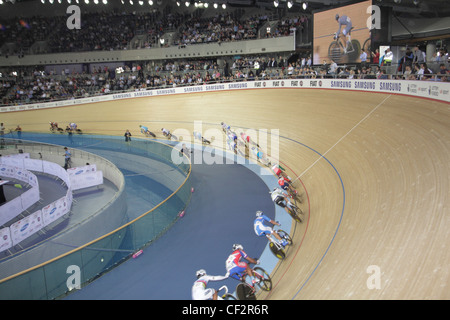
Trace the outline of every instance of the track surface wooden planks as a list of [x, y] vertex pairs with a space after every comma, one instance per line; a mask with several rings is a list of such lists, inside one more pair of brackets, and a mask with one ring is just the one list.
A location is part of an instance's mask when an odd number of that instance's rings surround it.
[[[57, 121], [63, 128], [70, 122], [76, 122], [84, 132], [122, 136], [127, 128], [135, 136], [143, 136], [139, 130], [139, 124], [145, 124], [161, 138], [161, 128], [194, 130], [194, 121], [202, 121], [202, 130], [219, 129], [221, 120], [234, 127], [279, 130], [280, 161], [285, 164], [304, 200], [302, 206], [307, 221], [296, 225], [293, 245], [286, 258], [272, 273], [274, 287], [273, 291], [258, 298], [267, 299], [450, 299], [450, 216], [449, 212], [450, 168], [450, 109], [447, 103], [402, 96], [374, 93], [305, 89], [274, 89], [215, 92], [141, 98], [33, 111], [2, 113], [2, 120], [7, 128], [15, 128], [19, 123], [24, 131], [48, 131], [50, 121]], [[220, 136], [214, 142], [226, 147]]]

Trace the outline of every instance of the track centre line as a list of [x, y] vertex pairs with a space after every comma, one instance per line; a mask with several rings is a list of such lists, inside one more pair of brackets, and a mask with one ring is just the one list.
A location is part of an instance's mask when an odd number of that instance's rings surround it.
[[332, 150], [344, 139], [355, 129], [372, 114], [381, 106], [392, 96], [390, 95], [389, 95], [372, 110], [354, 126], [343, 136], [332, 146], [324, 153], [314, 162], [302, 173], [293, 180], [292, 179], [292, 183], [301, 177], [307, 172], [318, 162], [323, 158]]

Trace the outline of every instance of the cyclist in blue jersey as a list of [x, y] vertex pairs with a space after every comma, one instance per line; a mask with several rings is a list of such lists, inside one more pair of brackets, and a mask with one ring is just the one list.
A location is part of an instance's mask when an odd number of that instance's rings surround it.
[[148, 127], [141, 125], [140, 124], [141, 133], [148, 135], [149, 134], [149, 130]]
[[289, 243], [288, 242], [280, 237], [276, 231], [275, 233], [272, 227], [265, 224], [265, 222], [271, 223], [272, 225], [276, 225], [280, 226], [280, 223], [277, 222], [264, 215], [262, 211], [257, 211], [256, 213], [256, 217], [257, 217], [254, 221], [254, 230], [257, 236], [267, 236], [274, 235], [277, 240], [281, 243], [283, 247], [287, 245]]

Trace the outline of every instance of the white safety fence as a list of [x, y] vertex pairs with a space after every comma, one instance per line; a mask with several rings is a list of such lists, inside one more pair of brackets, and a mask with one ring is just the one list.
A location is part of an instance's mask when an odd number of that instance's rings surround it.
[[38, 232], [70, 212], [73, 200], [73, 191], [85, 188], [103, 184], [103, 175], [102, 171], [97, 171], [96, 165], [89, 165], [73, 168], [67, 171], [58, 164], [48, 161], [40, 159], [31, 159], [28, 153], [17, 154], [0, 157], [0, 176], [25, 182], [32, 187], [20, 196], [0, 206], [0, 225], [4, 225], [28, 209], [40, 199], [39, 186], [36, 176], [28, 170], [39, 172], [58, 177], [67, 185], [67, 193], [62, 197], [7, 227], [0, 229], [0, 252], [7, 250], [34, 234]]

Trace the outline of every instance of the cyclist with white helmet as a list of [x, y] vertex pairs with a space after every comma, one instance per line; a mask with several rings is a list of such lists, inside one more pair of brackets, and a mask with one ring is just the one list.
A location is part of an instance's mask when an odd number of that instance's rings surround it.
[[192, 287], [192, 300], [222, 300], [222, 298], [218, 296], [218, 291], [212, 288], [207, 288], [207, 286], [209, 281], [220, 281], [228, 278], [228, 275], [222, 276], [213, 276], [207, 275], [205, 269], [201, 269], [196, 272], [197, 279], [194, 283]]
[[240, 280], [248, 274], [251, 278], [253, 275], [252, 270], [245, 261], [241, 261], [242, 257], [249, 262], [255, 264], [259, 264], [259, 260], [249, 257], [245, 252], [241, 244], [234, 244], [232, 248], [233, 250], [232, 254], [228, 257], [226, 261], [226, 265], [227, 275], [235, 279]]
[[272, 201], [276, 204], [284, 209], [288, 214], [290, 214], [287, 206], [290, 205], [290, 201], [288, 200], [288, 196], [284, 193], [282, 189], [278, 188], [274, 188], [273, 191], [270, 192], [271, 194]]
[[276, 225], [280, 226], [280, 223], [277, 222], [264, 215], [262, 211], [257, 211], [256, 214], [256, 218], [254, 221], [254, 230], [257, 236], [269, 236], [273, 234], [276, 239], [280, 242], [282, 246], [287, 246], [288, 242], [280, 237], [277, 232], [274, 232], [273, 228], [265, 224], [264, 222], [268, 222], [272, 224], [272, 225]]

